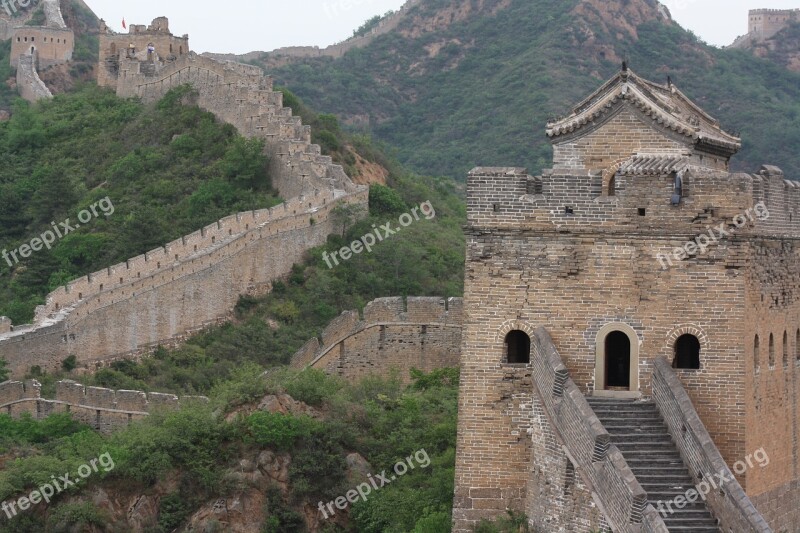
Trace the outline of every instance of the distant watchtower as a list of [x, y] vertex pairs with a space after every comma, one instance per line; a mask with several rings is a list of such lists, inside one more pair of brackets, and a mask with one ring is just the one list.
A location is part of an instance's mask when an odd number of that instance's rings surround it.
[[127, 61], [134, 61], [145, 63], [140, 69], [144, 72], [155, 72], [163, 65], [189, 53], [190, 51], [188, 34], [180, 37], [174, 35], [170, 32], [168, 19], [164, 17], [158, 17], [153, 20], [149, 26], [143, 25], [129, 25], [129, 34], [119, 34], [111, 31], [101, 19], [99, 42], [100, 56], [100, 67], [98, 71], [98, 85], [116, 89], [122, 66]]
[[[666, 358], [692, 402], [712, 441], [705, 446], [731, 465], [763, 446], [773, 459], [769, 466], [736, 473], [747, 494], [714, 515], [728, 525], [756, 511], [731, 515], [728, 510], [754, 504], [776, 530], [800, 531], [800, 472], [798, 411], [800, 398], [800, 188], [774, 167], [765, 166], [758, 175], [729, 173], [729, 159], [741, 148], [740, 139], [730, 134], [671, 83], [659, 84], [644, 80], [625, 67], [564, 118], [546, 125], [554, 150], [553, 168], [531, 177], [524, 168], [475, 168], [467, 178], [467, 248], [454, 524], [454, 532], [469, 532], [476, 522], [515, 508], [547, 524], [546, 531], [585, 531], [630, 521], [640, 528], [645, 501], [621, 490], [624, 484], [612, 475], [621, 464], [607, 458], [608, 440], [588, 441], [587, 456], [564, 451], [588, 435], [602, 435], [583, 395], [611, 401], [652, 397], [657, 363]], [[692, 431], [686, 424], [676, 443], [681, 447]], [[589, 523], [598, 514], [609, 520], [603, 524]], [[613, 531], [651, 531], [620, 526]], [[591, 486], [592, 475], [606, 481]], [[569, 379], [577, 389], [564, 389]]]
[[749, 36], [756, 41], [759, 42], [769, 39], [793, 22], [800, 21], [800, 9], [781, 10], [773, 9], [758, 9], [749, 11]]

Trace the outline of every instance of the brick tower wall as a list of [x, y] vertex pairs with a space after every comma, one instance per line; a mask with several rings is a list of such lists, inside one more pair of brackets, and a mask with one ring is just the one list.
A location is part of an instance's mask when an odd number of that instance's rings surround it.
[[[788, 235], [797, 235], [800, 212], [800, 184], [784, 180], [782, 173], [766, 171], [753, 178], [754, 197], [769, 207], [769, 218], [761, 223], [760, 231], [765, 237], [754, 239], [749, 245], [749, 259], [751, 267], [746, 276], [746, 307], [748, 311], [742, 343], [745, 351], [746, 372], [745, 381], [746, 415], [744, 425], [746, 429], [746, 450], [749, 455], [762, 446], [769, 457], [769, 464], [748, 469], [746, 476], [746, 491], [775, 531], [800, 531], [800, 453], [798, 447], [800, 439], [800, 336], [800, 242]], [[759, 349], [755, 350], [755, 335], [759, 336]]]
[[39, 69], [54, 65], [62, 64], [72, 59], [75, 39], [72, 30], [55, 28], [39, 27], [17, 27], [12, 34], [11, 65], [16, 68], [20, 55], [30, 55], [32, 47], [36, 52], [38, 57]]
[[509, 446], [515, 427], [505, 410], [501, 390], [507, 385], [509, 369], [502, 364], [504, 334], [511, 329], [529, 330], [542, 325], [549, 331], [576, 384], [587, 393], [594, 389], [596, 340], [601, 326], [620, 321], [635, 330], [639, 343], [639, 379], [643, 394], [648, 394], [653, 359], [661, 355], [673, 360], [673, 341], [682, 333], [693, 332], [702, 342], [702, 369], [680, 371], [697, 409], [726, 459], [732, 464], [745, 453], [745, 438], [741, 431], [745, 400], [743, 331], [745, 293], [742, 254], [747, 253], [739, 241], [721, 242], [701, 257], [677, 262], [663, 270], [658, 254], [668, 254], [703, 231], [729, 221], [753, 206], [752, 179], [744, 176], [733, 186], [730, 174], [697, 168], [685, 176], [685, 197], [680, 207], [672, 207], [673, 177], [617, 177], [617, 196], [602, 197], [601, 175], [579, 177], [551, 174], [541, 177], [542, 195], [528, 195], [530, 179], [523, 169], [476, 169], [468, 181], [468, 230], [465, 299], [465, 321], [456, 490], [457, 497], [479, 489], [522, 486], [527, 458], [522, 444]]
[[755, 37], [758, 41], [769, 39], [786, 27], [792, 22], [800, 20], [800, 9], [790, 10], [761, 9], [759, 10], [751, 10], [749, 14], [749, 33], [751, 37]]

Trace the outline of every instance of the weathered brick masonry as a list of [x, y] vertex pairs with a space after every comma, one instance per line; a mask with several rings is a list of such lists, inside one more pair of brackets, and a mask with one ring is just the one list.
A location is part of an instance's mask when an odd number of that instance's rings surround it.
[[[757, 175], [728, 173], [728, 161], [740, 144], [672, 85], [651, 84], [624, 69], [561, 121], [547, 125], [554, 144], [554, 168], [536, 177], [519, 168], [477, 168], [468, 175], [467, 252], [454, 523], [454, 531], [467, 532], [481, 518], [502, 514], [507, 507], [527, 511], [530, 517], [560, 525], [558, 531], [590, 531], [594, 498], [562, 484], [574, 469], [544, 428], [553, 421], [539, 414], [526, 374], [530, 366], [516, 360], [525, 343], [517, 342], [542, 327], [549, 333], [576, 386], [586, 395], [631, 397], [650, 396], [654, 361], [662, 356], [672, 363], [716, 446], [729, 466], [763, 446], [773, 461], [765, 468], [751, 469], [738, 478], [774, 530], [799, 531], [797, 382], [800, 377], [800, 304], [796, 300], [800, 270], [796, 249], [800, 190], [778, 170], [767, 166]], [[675, 250], [705, 234], [710, 242], [703, 249], [675, 255]], [[531, 439], [519, 434], [524, 427], [532, 427], [534, 449], [531, 455]], [[603, 509], [606, 517], [623, 514], [620, 509]], [[719, 516], [725, 505], [711, 509]], [[761, 342], [754, 355], [755, 335]]]
[[357, 311], [346, 311], [331, 323], [323, 332], [320, 339], [313, 338], [293, 357], [292, 364], [295, 368], [318, 368], [349, 379], [356, 379], [368, 375], [380, 375], [387, 376], [394, 371], [399, 371], [399, 377], [405, 381], [409, 381], [409, 372], [413, 368], [428, 372], [438, 368], [458, 366], [460, 354], [463, 305], [462, 298], [441, 298], [409, 297], [406, 302], [401, 297], [376, 299], [365, 306], [362, 319]]

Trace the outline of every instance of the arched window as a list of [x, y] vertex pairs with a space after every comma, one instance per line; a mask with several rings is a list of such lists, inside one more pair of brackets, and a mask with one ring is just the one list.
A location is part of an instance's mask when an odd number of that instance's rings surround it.
[[775, 363], [775, 354], [774, 337], [772, 333], [770, 333], [769, 340], [769, 360], [768, 358], [769, 367], [774, 367]]
[[673, 368], [680, 369], [700, 369], [700, 356], [701, 346], [697, 337], [690, 334], [684, 334], [677, 339], [674, 348], [674, 353]]
[[783, 350], [782, 355], [782, 363], [784, 367], [788, 367], [788, 355], [789, 351], [788, 348], [788, 335], [786, 331], [784, 331], [783, 336], [783, 342], [782, 346]]
[[612, 175], [608, 183], [607, 196], [615, 196], [616, 194], [616, 174]]
[[759, 336], [756, 334], [754, 338], [753, 356], [754, 364], [754, 369], [757, 373], [760, 368], [760, 343]]
[[505, 339], [506, 362], [510, 364], [526, 364], [530, 363], [530, 349], [531, 339], [525, 332], [518, 330], [513, 330], [508, 333]]

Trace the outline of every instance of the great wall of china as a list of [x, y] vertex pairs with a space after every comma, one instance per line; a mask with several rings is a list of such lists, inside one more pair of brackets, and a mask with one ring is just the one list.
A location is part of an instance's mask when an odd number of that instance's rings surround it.
[[392, 370], [399, 370], [399, 377], [405, 381], [409, 379], [409, 371], [412, 367], [427, 372], [438, 368], [458, 366], [461, 346], [461, 332], [463, 320], [463, 300], [459, 298], [410, 297], [405, 301], [399, 297], [376, 299], [365, 306], [362, 318], [357, 311], [346, 311], [328, 325], [319, 338], [312, 338], [294, 355], [291, 365], [296, 368], [316, 368], [350, 379], [355, 379], [372, 374], [388, 375]]
[[209, 400], [204, 397], [193, 396], [179, 397], [174, 395], [125, 390], [114, 391], [110, 389], [95, 387], [87, 387], [70, 380], [59, 381], [56, 385], [55, 399], [41, 398], [41, 385], [35, 380], [0, 382], [0, 414], [16, 416], [26, 413], [39, 420], [56, 413], [69, 412], [74, 419], [102, 432], [107, 433], [147, 416], [156, 409], [175, 409], [191, 403], [204, 403]]
[[[32, 325], [12, 326], [7, 319], [0, 321], [0, 358], [7, 360], [13, 375], [19, 376], [35, 365], [46, 371], [57, 369], [65, 358], [75, 354], [81, 367], [92, 368], [116, 359], [141, 355], [159, 344], [170, 344], [210, 324], [225, 320], [241, 294], [268, 291], [272, 281], [288, 274], [293, 264], [302, 260], [306, 251], [322, 244], [333, 230], [335, 206], [351, 203], [367, 206], [368, 188], [354, 185], [344, 171], [310, 142], [310, 129], [282, 105], [282, 93], [272, 90], [272, 81], [255, 67], [201, 57], [191, 53], [159, 63], [118, 54], [112, 74], [102, 56], [116, 36], [101, 35], [101, 65], [97, 83], [114, 88], [121, 97], [139, 96], [144, 103], [157, 101], [171, 89], [186, 84], [193, 86], [195, 104], [235, 127], [244, 136], [264, 139], [273, 184], [288, 201], [274, 208], [235, 214], [150, 252], [79, 279], [52, 292], [38, 309]], [[165, 18], [155, 20], [153, 32], [143, 31], [129, 37], [147, 41], [158, 35], [169, 35]]]

